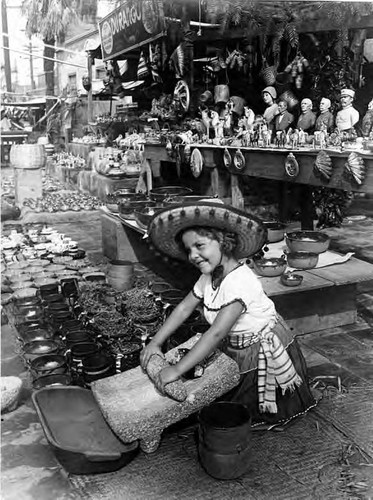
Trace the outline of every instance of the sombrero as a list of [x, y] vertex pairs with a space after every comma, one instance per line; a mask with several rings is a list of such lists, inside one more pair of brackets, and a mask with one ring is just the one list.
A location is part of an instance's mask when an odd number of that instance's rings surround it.
[[186, 203], [167, 207], [157, 212], [149, 223], [148, 234], [157, 249], [171, 257], [181, 260], [187, 260], [186, 256], [176, 241], [176, 237], [179, 232], [193, 226], [207, 226], [235, 233], [237, 237], [237, 244], [234, 254], [237, 259], [245, 258], [253, 255], [261, 249], [267, 240], [267, 230], [259, 218], [230, 206], [222, 203], [201, 201], [193, 203]]

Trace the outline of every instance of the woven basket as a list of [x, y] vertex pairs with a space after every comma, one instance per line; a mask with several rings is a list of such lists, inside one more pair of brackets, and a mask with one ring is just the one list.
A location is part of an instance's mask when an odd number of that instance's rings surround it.
[[276, 76], [277, 72], [275, 67], [273, 66], [266, 66], [261, 70], [260, 75], [266, 86], [274, 85], [276, 81]]
[[46, 160], [46, 154], [44, 145], [40, 144], [13, 144], [10, 151], [10, 162], [13, 167], [19, 169], [39, 169], [45, 166]]

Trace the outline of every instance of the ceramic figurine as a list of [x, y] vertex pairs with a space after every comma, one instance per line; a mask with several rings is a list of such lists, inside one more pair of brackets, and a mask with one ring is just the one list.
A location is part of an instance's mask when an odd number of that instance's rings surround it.
[[250, 108], [246, 106], [244, 108], [244, 117], [243, 117], [245, 129], [248, 130], [249, 130], [253, 127], [255, 119], [255, 115], [254, 111]]
[[297, 129], [305, 131], [312, 134], [316, 120], [316, 115], [312, 111], [312, 107], [313, 105], [311, 99], [307, 98], [301, 100], [301, 113], [298, 119], [297, 124]]
[[290, 113], [287, 110], [288, 105], [286, 101], [284, 100], [280, 100], [278, 104], [279, 114], [275, 117], [274, 122], [274, 128], [276, 132], [281, 131], [287, 131], [294, 121], [294, 116]]
[[269, 86], [264, 88], [262, 92], [262, 98], [266, 106], [263, 116], [269, 127], [273, 130], [275, 116], [279, 114], [279, 110], [276, 102], [277, 94], [275, 87]]
[[210, 137], [209, 131], [210, 129], [210, 123], [209, 110], [206, 106], [206, 108], [200, 108], [200, 110], [202, 118], [202, 122], [206, 128], [206, 133], [208, 140]]
[[359, 120], [359, 112], [353, 107], [353, 103], [355, 95], [355, 91], [351, 89], [342, 89], [341, 91], [340, 98], [341, 110], [337, 112], [336, 119], [336, 125], [337, 129], [341, 132], [346, 131], [352, 131], [355, 125]]
[[315, 131], [319, 131], [324, 130], [328, 133], [332, 131], [334, 124], [334, 116], [330, 110], [331, 106], [331, 102], [330, 99], [323, 97], [320, 102], [319, 107], [320, 113], [316, 120], [315, 127]]
[[362, 124], [361, 126], [362, 132], [362, 136], [365, 137], [369, 137], [373, 132], [373, 100], [372, 98], [370, 102], [369, 102], [367, 111], [362, 120]]

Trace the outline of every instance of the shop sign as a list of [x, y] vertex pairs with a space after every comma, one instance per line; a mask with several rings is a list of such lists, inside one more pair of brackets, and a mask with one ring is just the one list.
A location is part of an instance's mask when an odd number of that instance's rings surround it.
[[165, 34], [165, 24], [162, 0], [125, 0], [120, 6], [99, 22], [99, 28], [103, 58], [104, 61], [114, 58], [135, 48], [151, 42]]

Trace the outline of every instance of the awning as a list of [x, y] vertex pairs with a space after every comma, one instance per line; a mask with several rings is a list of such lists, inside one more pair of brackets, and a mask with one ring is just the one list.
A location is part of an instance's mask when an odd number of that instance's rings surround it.
[[138, 81], [134, 81], [126, 82], [122, 83], [121, 85], [124, 90], [132, 90], [136, 88], [145, 83], [145, 81], [143, 80], [136, 80]]
[[94, 59], [102, 59], [101, 44], [100, 36], [98, 32], [96, 33], [98, 34], [94, 34], [89, 38], [87, 39], [84, 46], [84, 50], [87, 52], [90, 52], [91, 57]]
[[6, 107], [9, 106], [25, 107], [34, 106], [38, 106], [45, 105], [46, 103], [46, 98], [36, 98], [32, 99], [28, 100], [30, 101], [12, 102], [2, 102], [2, 106]]

